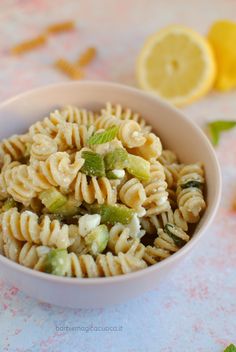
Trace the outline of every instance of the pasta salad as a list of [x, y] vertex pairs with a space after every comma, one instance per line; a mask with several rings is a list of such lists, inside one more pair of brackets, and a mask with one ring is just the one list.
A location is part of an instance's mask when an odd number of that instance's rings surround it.
[[34, 123], [25, 134], [14, 135], [0, 142], [0, 253], [10, 259], [29, 268], [56, 275], [70, 277], [91, 278], [127, 274], [157, 263], [175, 253], [189, 241], [194, 229], [206, 207], [204, 196], [204, 171], [202, 163], [182, 164], [173, 151], [162, 148], [161, 140], [140, 115], [119, 105], [108, 103], [99, 111], [95, 112], [70, 106], [55, 111], [41, 121]]

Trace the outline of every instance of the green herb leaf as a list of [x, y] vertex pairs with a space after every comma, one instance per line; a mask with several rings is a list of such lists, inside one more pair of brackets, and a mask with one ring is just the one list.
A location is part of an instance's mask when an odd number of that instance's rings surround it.
[[192, 187], [197, 188], [201, 188], [203, 185], [203, 183], [196, 180], [192, 180], [187, 182], [186, 183], [181, 185], [181, 188], [184, 189]]
[[166, 234], [167, 234], [172, 238], [176, 245], [180, 247], [184, 245], [185, 243], [185, 241], [174, 234], [173, 235], [173, 230], [175, 226], [173, 224], [167, 223], [164, 227], [164, 232], [166, 232]]
[[236, 346], [232, 344], [231, 344], [223, 351], [226, 352], [236, 352]]
[[118, 126], [113, 126], [109, 128], [106, 131], [102, 132], [98, 132], [94, 134], [94, 135], [89, 138], [87, 143], [90, 145], [104, 144], [105, 143], [112, 141], [116, 136], [118, 132]]
[[103, 156], [97, 153], [90, 151], [83, 151], [82, 154], [82, 158], [85, 159], [84, 165], [83, 166], [80, 171], [83, 173], [84, 173], [89, 176], [96, 176], [100, 177], [105, 176], [105, 167], [104, 163]]
[[235, 127], [236, 125], [236, 121], [216, 120], [218, 121], [214, 121], [207, 124], [213, 145], [217, 145], [219, 142], [219, 140], [221, 132], [229, 130]]

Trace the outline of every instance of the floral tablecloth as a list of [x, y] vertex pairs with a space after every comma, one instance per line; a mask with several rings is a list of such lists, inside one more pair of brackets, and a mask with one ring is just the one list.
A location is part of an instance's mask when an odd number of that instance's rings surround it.
[[[61, 308], [36, 301], [0, 279], [0, 351], [23, 352], [111, 351], [200, 352], [220, 352], [231, 342], [236, 343], [236, 212], [231, 208], [236, 196], [236, 130], [232, 131], [223, 136], [217, 151], [223, 174], [223, 197], [219, 211], [213, 224], [201, 243], [185, 261], [176, 269], [168, 280], [154, 290], [125, 304], [105, 309], [89, 310], [74, 310]], [[236, 2], [232, 0], [187, 1], [123, 0], [69, 0], [0, 0], [0, 101], [31, 88], [68, 79], [53, 68], [53, 62], [58, 58], [63, 57], [74, 61], [84, 49], [92, 45], [98, 49], [98, 57], [86, 70], [86, 78], [98, 80], [111, 80], [135, 86], [134, 65], [136, 56], [146, 36], [164, 26], [173, 23], [185, 24], [205, 34], [211, 22], [219, 18], [230, 18], [236, 21]], [[217, 119], [236, 119], [236, 92], [224, 94], [213, 93], [201, 101], [185, 109], [185, 113], [198, 124], [203, 126], [206, 121]], [[51, 37], [46, 46], [19, 57], [9, 55], [9, 48], [19, 41], [39, 34], [48, 24], [67, 19], [76, 19], [77, 26], [76, 30]]]

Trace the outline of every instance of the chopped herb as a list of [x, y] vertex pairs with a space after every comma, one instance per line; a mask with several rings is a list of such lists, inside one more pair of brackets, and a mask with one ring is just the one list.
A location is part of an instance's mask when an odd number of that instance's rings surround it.
[[164, 232], [165, 232], [172, 238], [176, 245], [181, 247], [182, 246], [185, 244], [185, 241], [174, 234], [173, 235], [173, 231], [175, 227], [175, 225], [168, 223], [164, 226]]
[[98, 132], [96, 133], [88, 139], [87, 143], [90, 145], [104, 144], [105, 143], [112, 141], [116, 136], [118, 132], [118, 126], [113, 126], [109, 128], [106, 131], [102, 132]]
[[226, 352], [236, 352], [236, 346], [232, 344], [231, 344], [223, 351]]
[[213, 145], [218, 145], [221, 132], [229, 130], [235, 127], [236, 125], [236, 121], [217, 120], [209, 123], [207, 125], [210, 135]]
[[195, 180], [193, 180], [186, 182], [187, 183], [181, 185], [181, 188], [184, 189], [192, 187], [199, 188], [201, 188], [203, 185], [203, 183], [199, 181]]

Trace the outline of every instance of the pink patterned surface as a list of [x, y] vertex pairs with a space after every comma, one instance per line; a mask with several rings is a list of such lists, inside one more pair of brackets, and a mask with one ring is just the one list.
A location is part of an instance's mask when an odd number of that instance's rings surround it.
[[[168, 281], [153, 291], [123, 305], [97, 310], [72, 310], [61, 308], [38, 302], [0, 280], [0, 351], [20, 352], [101, 351], [120, 351], [133, 352], [138, 351], [173, 352], [221, 352], [229, 342], [236, 342], [236, 214], [232, 209], [232, 203], [236, 195], [236, 159], [234, 151], [236, 147], [235, 129], [223, 137], [217, 151], [223, 172], [223, 197], [217, 217], [201, 244], [176, 270]], [[67, 79], [52, 68], [53, 61], [60, 56], [73, 60], [88, 46], [94, 45], [98, 48], [99, 56], [86, 70], [86, 78], [109, 80], [135, 85], [134, 70], [135, 58], [146, 36], [165, 25], [176, 23], [188, 25], [204, 33], [212, 22], [218, 18], [230, 18], [236, 20], [236, 4], [235, 0], [187, 1], [123, 0], [117, 1], [111, 0], [89, 1], [63, 0], [0, 0], [0, 101], [34, 87]], [[201, 101], [185, 109], [189, 117], [202, 126], [207, 121], [217, 119], [235, 119], [236, 105], [236, 93], [224, 94], [213, 93]], [[50, 38], [47, 46], [19, 57], [9, 56], [9, 47], [19, 41], [38, 34], [47, 24], [66, 19], [74, 19], [77, 23], [77, 30]], [[111, 330], [114, 326], [116, 331], [94, 331], [106, 328]]]

